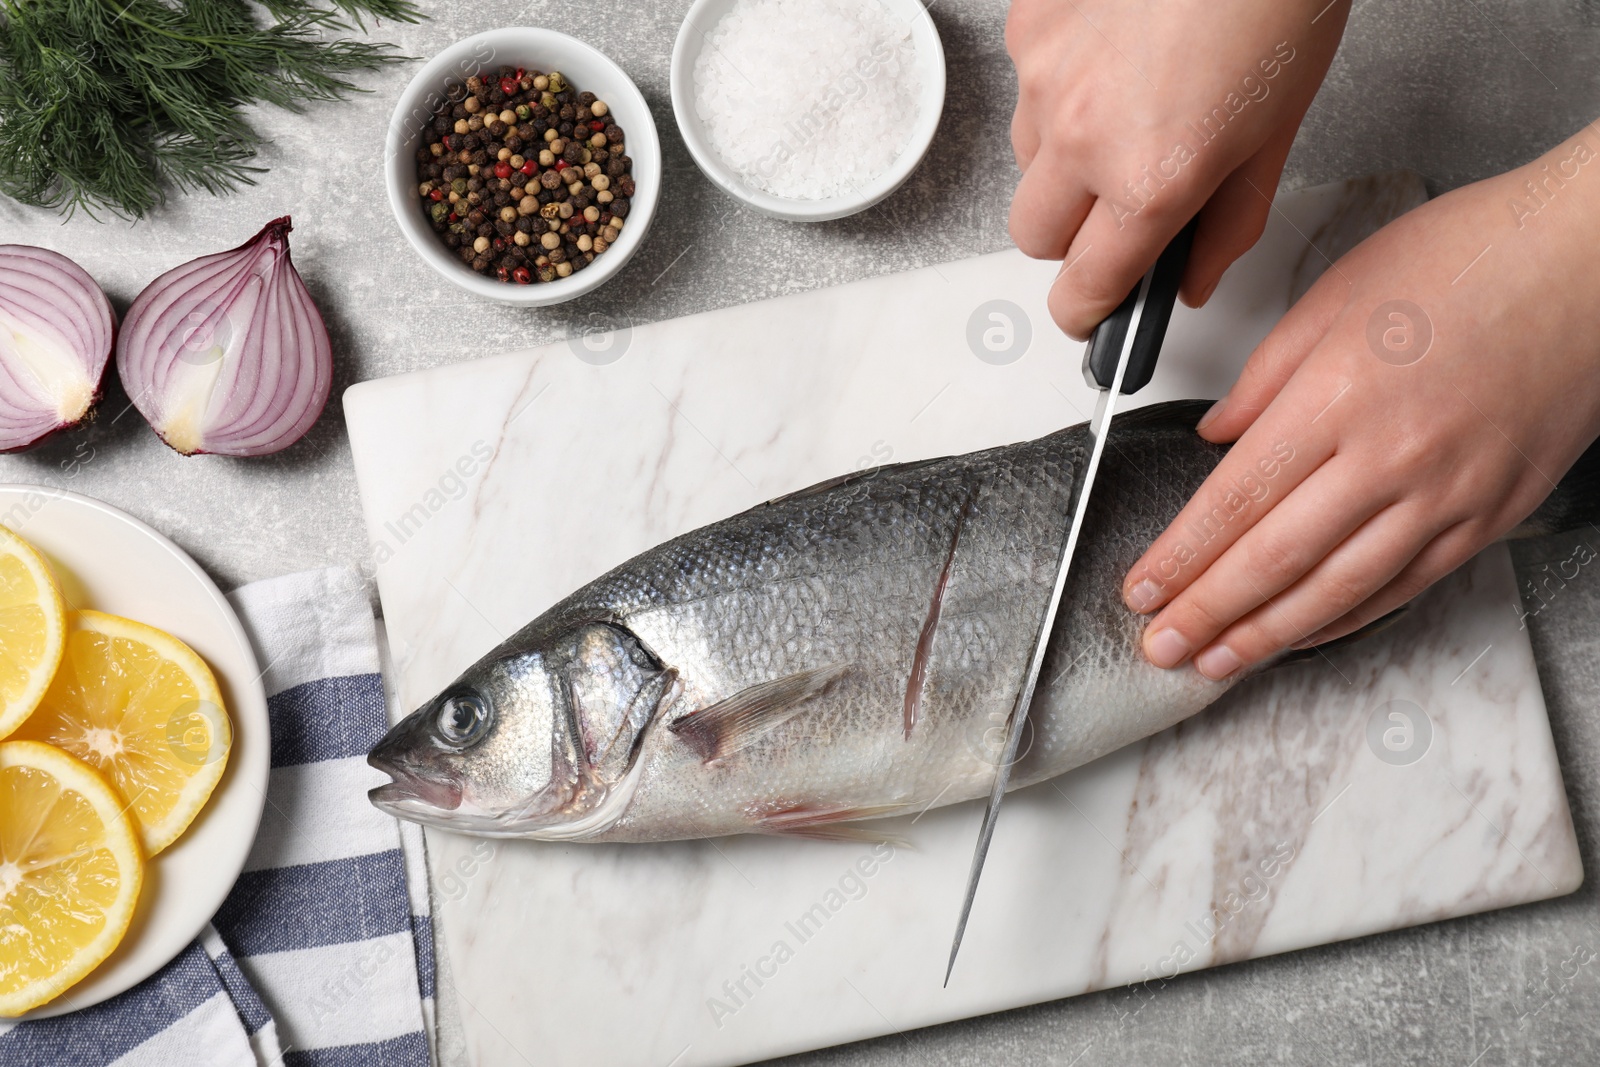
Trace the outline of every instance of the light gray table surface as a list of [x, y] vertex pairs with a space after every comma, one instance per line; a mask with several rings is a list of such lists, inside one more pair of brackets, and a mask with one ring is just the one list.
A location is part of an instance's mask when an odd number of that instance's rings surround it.
[[[256, 120], [273, 141], [260, 161], [271, 168], [256, 187], [224, 199], [181, 198], [139, 225], [59, 218], [0, 200], [0, 241], [45, 244], [77, 259], [123, 309], [148, 279], [188, 258], [239, 244], [273, 216], [294, 215], [293, 255], [330, 323], [337, 365], [334, 399], [308, 438], [278, 457], [248, 461], [178, 457], [152, 435], [114, 384], [96, 424], [25, 455], [0, 457], [0, 480], [51, 484], [103, 498], [163, 530], [198, 559], [224, 588], [318, 565], [360, 565], [367, 547], [338, 396], [349, 383], [551, 341], [598, 315], [617, 322], [646, 322], [1003, 249], [1014, 168], [1006, 129], [1016, 83], [1002, 44], [1002, 0], [936, 0], [931, 9], [947, 51], [951, 87], [941, 128], [928, 159], [901, 193], [858, 217], [810, 227], [773, 221], [738, 207], [699, 174], [677, 136], [668, 98], [668, 55], [688, 0], [599, 4], [557, 0], [424, 3], [434, 17], [422, 26], [379, 28], [408, 54], [425, 58], [451, 40], [507, 23], [551, 26], [587, 39], [622, 63], [648, 97], [664, 142], [666, 181], [659, 217], [646, 245], [623, 274], [594, 295], [557, 309], [515, 310], [473, 301], [441, 281], [402, 242], [389, 212], [378, 165], [389, 113], [414, 64], [362, 79], [371, 93], [296, 115], [265, 109]], [[1169, 984], [1132, 1019], [1127, 995], [1112, 991], [797, 1057], [790, 1062], [845, 1065], [1017, 1063], [1107, 1065], [1247, 1063], [1508, 1065], [1600, 1063], [1600, 965], [1562, 969], [1563, 960], [1600, 955], [1600, 917], [1592, 887], [1560, 900], [1198, 973]], [[1363, 0], [1291, 157], [1285, 183], [1295, 187], [1405, 166], [1424, 175], [1437, 193], [1531, 158], [1600, 115], [1600, 0]], [[1593, 862], [1600, 820], [1600, 583], [1585, 570], [1529, 624], [1585, 858]], [[1572, 553], [1571, 536], [1517, 546], [1522, 575]]]

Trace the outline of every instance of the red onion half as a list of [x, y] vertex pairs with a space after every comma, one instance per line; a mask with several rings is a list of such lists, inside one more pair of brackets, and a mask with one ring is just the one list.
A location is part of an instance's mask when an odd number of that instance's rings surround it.
[[190, 261], [160, 276], [141, 292], [127, 314], [117, 348], [118, 371], [131, 400], [162, 439], [180, 453], [255, 456], [281, 451], [302, 437], [321, 413], [330, 391], [332, 374], [331, 344], [324, 322], [290, 259], [287, 237], [292, 226], [285, 216], [267, 224], [254, 238], [237, 248]]
[[0, 453], [26, 449], [57, 431], [75, 426], [87, 419], [99, 397], [115, 334], [115, 314], [106, 296], [83, 269], [65, 257], [47, 249], [22, 245], [0, 245]]

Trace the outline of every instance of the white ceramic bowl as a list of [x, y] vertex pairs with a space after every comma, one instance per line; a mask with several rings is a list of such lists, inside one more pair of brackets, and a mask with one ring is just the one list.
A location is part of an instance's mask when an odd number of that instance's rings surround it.
[[[565, 34], [541, 28], [511, 27], [482, 32], [444, 49], [422, 68], [400, 96], [387, 135], [385, 166], [388, 196], [400, 230], [423, 260], [453, 283], [478, 296], [517, 306], [546, 306], [567, 301], [594, 290], [623, 267], [646, 238], [658, 201], [662, 177], [660, 144], [654, 122], [642, 94], [619, 66], [589, 45]], [[560, 70], [578, 90], [592, 92], [609, 105], [615, 122], [625, 131], [627, 152], [637, 187], [620, 239], [583, 271], [553, 282], [517, 286], [478, 274], [456, 257], [426, 221], [417, 195], [416, 150], [448, 83], [503, 65], [519, 66], [545, 71]]]
[[102, 502], [56, 488], [0, 484], [0, 520], [34, 544], [51, 562], [69, 607], [86, 607], [130, 617], [165, 630], [190, 645], [212, 669], [223, 692], [233, 731], [233, 744], [223, 778], [196, 820], [176, 843], [149, 862], [144, 885], [129, 931], [113, 954], [77, 986], [22, 1018], [51, 1017], [97, 1004], [142, 982], [191, 944], [223, 902], [241, 872], [256, 835], [265, 800], [269, 772], [270, 730], [262, 674], [241, 622], [217, 587], [183, 550], [145, 524]]
[[826, 221], [858, 213], [883, 200], [907, 180], [928, 150], [941, 117], [945, 92], [945, 63], [940, 37], [921, 0], [880, 0], [895, 18], [903, 18], [910, 27], [914, 49], [921, 71], [921, 107], [903, 153], [885, 172], [853, 194], [810, 200], [778, 196], [756, 187], [726, 164], [710, 144], [695, 105], [694, 68], [706, 38], [737, 0], [694, 0], [678, 33], [671, 60], [671, 95], [674, 114], [682, 136], [701, 171], [728, 194], [770, 216], [792, 221]]

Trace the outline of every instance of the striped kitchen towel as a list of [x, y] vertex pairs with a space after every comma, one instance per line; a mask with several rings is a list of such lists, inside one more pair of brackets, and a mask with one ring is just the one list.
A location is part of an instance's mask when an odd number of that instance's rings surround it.
[[244, 978], [214, 930], [209, 930], [153, 977], [114, 999], [68, 1015], [20, 1024], [0, 1023], [0, 1064], [10, 1067], [94, 1067], [111, 1064], [121, 1067], [170, 1067], [174, 1064], [204, 1064], [208, 1067], [260, 1067], [283, 1062], [271, 1016]]
[[0, 1063], [8, 1067], [137, 1067], [195, 1063], [219, 1067], [429, 1067], [424, 1005], [433, 995], [432, 943], [418, 835], [403, 843], [398, 824], [370, 807], [365, 791], [386, 779], [363, 760], [387, 726], [375, 625], [363, 580], [350, 569], [330, 569], [256, 583], [230, 595], [263, 663], [272, 732], [271, 773], [262, 824], [243, 874], [201, 941], [142, 985], [93, 1009], [0, 1031]]

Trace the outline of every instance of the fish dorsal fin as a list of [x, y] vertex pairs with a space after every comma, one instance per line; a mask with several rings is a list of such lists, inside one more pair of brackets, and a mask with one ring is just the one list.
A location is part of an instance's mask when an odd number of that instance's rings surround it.
[[769, 507], [802, 499], [890, 473], [901, 473], [939, 462], [939, 459], [925, 459], [867, 468], [831, 477], [804, 488], [793, 491], [768, 500], [763, 506]]
[[753, 744], [768, 732], [804, 711], [806, 702], [821, 694], [852, 669], [849, 665], [829, 665], [792, 674], [748, 687], [723, 700], [692, 712], [673, 722], [668, 728], [708, 763], [723, 759]]
[[1214, 405], [1213, 401], [1197, 399], [1186, 399], [1159, 402], [1118, 412], [1113, 422], [1119, 434], [1131, 428], [1139, 427], [1192, 433], [1203, 416]]

